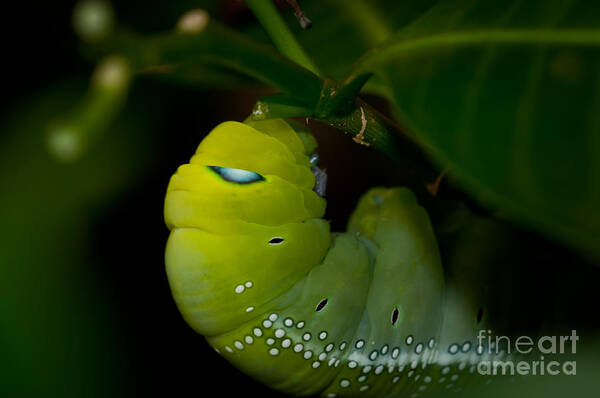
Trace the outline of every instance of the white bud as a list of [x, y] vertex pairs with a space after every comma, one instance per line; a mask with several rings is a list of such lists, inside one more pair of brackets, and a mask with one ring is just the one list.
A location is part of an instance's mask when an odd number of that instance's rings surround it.
[[210, 18], [208, 12], [203, 9], [194, 9], [189, 11], [182, 15], [178, 22], [176, 26], [177, 30], [183, 33], [200, 33], [209, 24]]
[[100, 40], [108, 36], [112, 30], [114, 22], [114, 13], [112, 7], [108, 1], [100, 0], [82, 0], [74, 8], [72, 20], [74, 29], [81, 38], [83, 40], [92, 42]]
[[127, 61], [121, 57], [116, 56], [112, 56], [103, 60], [96, 68], [92, 77], [92, 82], [96, 87], [106, 89], [123, 90], [128, 84], [131, 77], [131, 73]]
[[49, 132], [47, 142], [50, 153], [56, 158], [61, 161], [68, 162], [75, 160], [80, 154], [82, 150], [80, 135], [73, 129], [66, 127], [61, 127], [54, 129]]

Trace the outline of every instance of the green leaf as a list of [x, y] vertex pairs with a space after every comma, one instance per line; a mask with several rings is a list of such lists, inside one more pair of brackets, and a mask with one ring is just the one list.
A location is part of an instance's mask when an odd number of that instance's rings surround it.
[[389, 83], [389, 97], [395, 106], [397, 118], [421, 143], [430, 148], [434, 158], [469, 192], [482, 202], [514, 218], [587, 253], [600, 254], [600, 53], [600, 3], [579, 1], [541, 1], [480, 2], [468, 0], [447, 0], [439, 3], [383, 44], [365, 55], [357, 65], [354, 74], [373, 72]]
[[159, 68], [146, 70], [143, 75], [154, 77], [158, 80], [170, 84], [177, 85], [184, 88], [190, 87], [207, 90], [210, 89], [231, 90], [264, 88], [265, 85], [247, 75], [216, 65], [196, 64], [193, 63], [189, 64], [182, 64], [175, 68], [166, 71]]
[[[318, 100], [321, 89], [321, 79], [308, 70], [287, 59], [271, 48], [253, 40], [215, 21], [211, 21], [203, 30], [197, 33], [189, 33], [169, 32], [152, 36], [141, 36], [129, 33], [117, 35], [94, 49], [95, 54], [118, 54], [129, 61], [135, 74], [174, 74], [180, 81], [190, 79], [197, 83], [201, 82], [208, 86], [215, 86], [209, 80], [216, 77], [219, 82], [228, 79], [229, 72], [233, 72], [235, 80], [240, 80], [240, 75], [248, 76], [284, 92], [309, 105], [315, 105]], [[199, 75], [208, 72], [205, 76]]]
[[[339, 0], [305, 0], [299, 3], [312, 22], [312, 29], [302, 30], [294, 15], [291, 7], [283, 7], [281, 11], [288, 26], [302, 46], [326, 75], [341, 81], [347, 75], [351, 67], [365, 52], [386, 39], [398, 29], [406, 24], [432, 5], [433, 0], [411, 1], [383, 0], [355, 1]], [[266, 43], [271, 43], [261, 27], [256, 21], [242, 28], [246, 34]], [[376, 76], [368, 82], [365, 91], [380, 93], [385, 93], [385, 82]]]

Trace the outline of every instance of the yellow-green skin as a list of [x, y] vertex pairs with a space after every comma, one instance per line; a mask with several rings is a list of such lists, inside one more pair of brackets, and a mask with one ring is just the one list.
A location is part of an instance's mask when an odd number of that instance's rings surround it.
[[[219, 125], [203, 140], [189, 163], [180, 167], [170, 181], [165, 202], [165, 220], [171, 232], [166, 249], [167, 274], [176, 303], [188, 324], [207, 339], [210, 345], [239, 369], [273, 388], [293, 395], [354, 396], [409, 396], [434, 389], [455, 388], [458, 382], [451, 373], [467, 372], [477, 361], [472, 350], [446, 352], [455, 340], [444, 341], [442, 312], [452, 310], [444, 306], [444, 280], [436, 241], [426, 212], [418, 204], [413, 194], [406, 188], [374, 188], [362, 197], [349, 222], [348, 233], [331, 234], [328, 222], [323, 219], [326, 203], [313, 189], [315, 185], [307, 148], [296, 132], [283, 119], [248, 123], [226, 122]], [[252, 171], [263, 177], [260, 181], [242, 184], [225, 180], [207, 166], [215, 166]], [[458, 335], [473, 337], [469, 328]], [[452, 326], [446, 336], [456, 334], [456, 327]], [[272, 238], [284, 239], [279, 244], [270, 243]], [[317, 311], [325, 298], [328, 302]]]

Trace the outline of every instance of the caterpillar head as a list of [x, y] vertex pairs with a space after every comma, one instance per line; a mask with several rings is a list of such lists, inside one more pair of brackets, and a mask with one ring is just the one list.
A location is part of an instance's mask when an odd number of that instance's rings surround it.
[[325, 200], [315, 191], [320, 189], [308, 153], [312, 150], [283, 119], [248, 123], [226, 122], [216, 126], [201, 143], [189, 164], [181, 165], [170, 181], [165, 201], [165, 220], [171, 232], [166, 251], [167, 272], [175, 300], [188, 323], [202, 334], [209, 335], [228, 330], [250, 318], [269, 310], [272, 301], [304, 276], [324, 255], [330, 243], [329, 225], [321, 219], [325, 209]]

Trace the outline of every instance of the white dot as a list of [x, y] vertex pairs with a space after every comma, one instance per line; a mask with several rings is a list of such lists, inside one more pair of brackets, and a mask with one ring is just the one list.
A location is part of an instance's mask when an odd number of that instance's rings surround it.
[[420, 343], [418, 344], [417, 344], [415, 348], [415, 352], [416, 354], [420, 354], [423, 350], [423, 345], [424, 344]]
[[331, 343], [329, 344], [325, 347], [325, 351], [329, 352], [333, 350], [334, 346], [334, 345], [335, 344]]
[[253, 334], [257, 337], [261, 337], [262, 335], [263, 334], [261, 329], [257, 327], [253, 329]]
[[450, 367], [447, 366], [445, 367], [441, 370], [441, 374], [444, 375], [448, 374], [450, 370]]
[[322, 361], [326, 359], [327, 355], [326, 353], [321, 353], [318, 357], [318, 359]]
[[451, 380], [454, 381], [456, 381], [459, 377], [459, 375], [455, 374], [451, 376]]
[[394, 371], [395, 365], [389, 365], [388, 368], [388, 373], [390, 373], [390, 374]]
[[369, 389], [369, 386], [367, 385], [362, 386], [360, 387], [360, 391], [365, 391]]
[[466, 364], [465, 362], [461, 362], [458, 366], [458, 370], [462, 371], [463, 370], [466, 368]]
[[400, 378], [399, 376], [395, 376], [392, 380], [392, 383], [397, 383]]
[[247, 310], [244, 310], [248, 313], [253, 311], [255, 309], [253, 308], [255, 307], [251, 306], [245, 309]]
[[375, 350], [374, 352], [373, 350], [369, 356], [370, 361], [371, 360], [375, 360], [377, 358], [378, 354], [379, 353]]
[[439, 379], [439, 383], [443, 383], [447, 380], [446, 379], [445, 377], [442, 377]]
[[425, 391], [427, 388], [428, 387], [424, 385], [420, 385], [422, 386], [419, 386], [418, 390], [421, 391]]
[[275, 356], [279, 354], [279, 350], [276, 348], [272, 348], [269, 350], [269, 354], [273, 356]]
[[382, 365], [378, 365], [380, 366], [377, 366], [374, 373], [377, 375], [381, 374], [383, 372], [384, 368], [384, 366]]
[[384, 345], [381, 350], [381, 354], [384, 355], [388, 352], [388, 345]]
[[305, 333], [303, 336], [303, 340], [305, 341], [309, 341], [311, 338], [311, 334], [309, 333]]
[[266, 341], [266, 344], [269, 345], [273, 345], [275, 342], [276, 341], [272, 338], [268, 338]]
[[281, 344], [283, 348], [289, 348], [291, 345], [292, 341], [289, 339], [284, 339]]
[[411, 368], [413, 369], [417, 368], [418, 364], [418, 360], [416, 359], [414, 360], [413, 360], [411, 364]]
[[450, 354], [456, 354], [458, 351], [458, 344], [452, 344], [449, 348], [448, 350]]
[[296, 326], [299, 330], [300, 329], [304, 327], [305, 323], [304, 321], [300, 321]]
[[355, 347], [359, 349], [363, 347], [364, 345], [364, 341], [362, 340], [358, 340], [355, 345]]
[[319, 339], [321, 340], [325, 340], [327, 337], [327, 332], [324, 331], [319, 334]]
[[349, 386], [350, 386], [350, 381], [346, 379], [342, 379], [339, 384], [340, 384], [341, 387], [345, 388]]
[[335, 398], [336, 396], [336, 394], [334, 393], [329, 393], [328, 395], [327, 393], [327, 398]]
[[346, 342], [342, 342], [339, 348], [341, 350], [339, 351], [343, 351], [346, 348], [347, 344]]
[[362, 375], [358, 377], [358, 381], [362, 383], [363, 382], [367, 379], [367, 376], [363, 375]]
[[426, 376], [424, 379], [425, 384], [426, 383], [430, 383], [432, 379], [431, 378], [430, 376]]
[[469, 351], [471, 347], [471, 343], [469, 342], [465, 342], [462, 347], [462, 351], [464, 352], [468, 352]]
[[285, 331], [282, 329], [276, 329], [275, 332], [275, 336], [278, 338], [283, 338], [281, 337], [285, 336]]
[[406, 343], [407, 345], [411, 345], [412, 344], [414, 339], [413, 338], [413, 337], [409, 335], [406, 339]]
[[240, 284], [235, 287], [235, 291], [237, 294], [241, 294], [245, 289], [245, 287], [244, 286]]
[[284, 325], [287, 327], [292, 327], [293, 325], [293, 320], [290, 318], [286, 318], [284, 321]]
[[319, 361], [315, 361], [312, 363], [312, 367], [316, 369], [317, 368], [319, 367], [321, 363]]
[[308, 360], [309, 359], [311, 358], [313, 354], [312, 351], [308, 350], [310, 351], [306, 351], [303, 355], [304, 358]]
[[434, 348], [435, 344], [435, 339], [433, 338], [432, 337], [429, 341], [429, 345], [428, 343], [429, 348]]
[[414, 375], [414, 370], [410, 370], [407, 374], [408, 379], [409, 378], [412, 377], [413, 373]]
[[330, 365], [330, 367], [335, 363], [336, 359], [337, 358], [334, 358], [330, 359], [330, 360], [328, 364], [329, 367]]
[[263, 323], [263, 327], [267, 328], [267, 329], [271, 327], [272, 326], [272, 322], [269, 320], [264, 320]]
[[247, 335], [246, 337], [245, 335], [245, 342], [248, 344], [252, 344], [253, 342], [253, 338], [251, 336]]
[[393, 359], [396, 359], [399, 355], [400, 351], [398, 347], [397, 347], [392, 350], [392, 354], [391, 355]]
[[234, 346], [239, 350], [243, 350], [244, 347], [242, 343], [241, 342], [236, 340], [235, 342], [234, 340]]
[[225, 350], [231, 353], [233, 352], [232, 347], [231, 349], [228, 345], [227, 347], [226, 345]]
[[250, 288], [253, 286], [253, 282], [251, 281], [249, 281], [245, 283], [245, 287], [249, 289]]
[[366, 374], [367, 373], [369, 373], [372, 368], [372, 366], [368, 365], [369, 366], [365, 366], [362, 371], [362, 372]]
[[355, 361], [351, 361], [348, 363], [348, 367], [352, 369], [357, 367], [358, 365], [359, 364]]
[[299, 343], [294, 346], [293, 350], [298, 353], [299, 351], [300, 353], [303, 349], [303, 345]]
[[341, 361], [338, 359], [337, 359], [334, 366], [337, 367], [338, 367]]
[[270, 321], [274, 322], [278, 319], [278, 315], [275, 313], [273, 313], [269, 315], [269, 319]]

